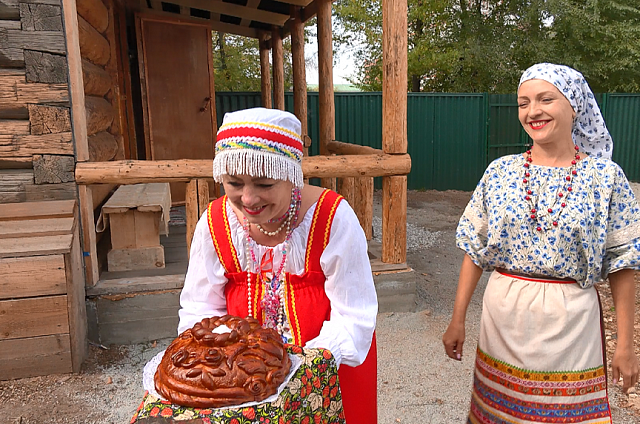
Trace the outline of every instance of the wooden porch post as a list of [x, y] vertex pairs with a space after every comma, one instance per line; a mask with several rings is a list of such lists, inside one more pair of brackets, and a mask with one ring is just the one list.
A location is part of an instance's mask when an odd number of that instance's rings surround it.
[[276, 109], [285, 110], [284, 89], [284, 71], [283, 46], [280, 29], [275, 26], [272, 31], [272, 36], [271, 40], [272, 48], [273, 72], [273, 85], [274, 107]]
[[[317, 24], [318, 32], [318, 55], [319, 77], [319, 147], [320, 155], [330, 155], [326, 144], [335, 139], [335, 111], [333, 81], [333, 63], [332, 40], [332, 20], [331, 16], [332, 8], [332, 0], [316, 0], [318, 3]], [[321, 186], [335, 190], [336, 186], [335, 178], [323, 178], [321, 181]]]
[[[306, 74], [304, 52], [304, 24], [301, 19], [300, 12], [300, 8], [296, 6], [291, 6], [291, 15], [293, 18], [291, 29], [292, 68], [293, 74], [294, 113], [301, 122], [301, 136], [308, 135], [307, 110], [307, 93]], [[308, 156], [308, 148], [304, 147], [304, 156]]]
[[260, 59], [261, 77], [261, 93], [262, 107], [267, 108], [272, 108], [271, 83], [271, 76], [269, 56], [270, 47], [265, 33], [261, 33], [259, 40]]
[[[407, 0], [382, 0], [383, 20], [383, 90], [382, 145], [384, 153], [395, 154], [405, 154], [407, 150], [407, 39]], [[382, 261], [386, 263], [406, 263], [406, 221], [407, 199], [407, 176], [383, 177], [382, 212]]]
[[[62, 6], [67, 54], [67, 59], [69, 74], [69, 87], [73, 138], [75, 143], [77, 163], [89, 161], [89, 154], [87, 130], [87, 124], [80, 44], [77, 9], [75, 0], [62, 0]], [[86, 185], [79, 185], [78, 190], [80, 214], [83, 240], [84, 261], [86, 273], [86, 286], [94, 286], [99, 281], [99, 275], [93, 205], [93, 201], [90, 187]]]

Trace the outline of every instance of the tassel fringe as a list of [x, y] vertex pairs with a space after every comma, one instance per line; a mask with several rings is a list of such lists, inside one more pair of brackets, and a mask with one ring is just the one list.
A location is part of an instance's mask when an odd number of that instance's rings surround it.
[[221, 183], [223, 175], [248, 175], [252, 177], [259, 177], [290, 181], [295, 187], [302, 188], [304, 184], [301, 164], [282, 155], [261, 151], [236, 149], [232, 150], [222, 151], [217, 153], [213, 162], [213, 176], [216, 182]]

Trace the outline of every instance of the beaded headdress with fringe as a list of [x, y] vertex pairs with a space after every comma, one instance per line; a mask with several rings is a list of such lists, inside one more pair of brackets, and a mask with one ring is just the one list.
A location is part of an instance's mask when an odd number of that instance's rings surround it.
[[296, 187], [302, 188], [304, 184], [301, 163], [303, 155], [303, 143], [300, 136], [301, 125], [296, 116], [288, 112], [275, 109], [257, 108], [252, 108], [225, 114], [222, 124], [217, 134], [215, 149], [215, 158], [213, 162], [213, 176], [216, 182], [222, 182], [222, 175], [244, 175], [289, 181]]

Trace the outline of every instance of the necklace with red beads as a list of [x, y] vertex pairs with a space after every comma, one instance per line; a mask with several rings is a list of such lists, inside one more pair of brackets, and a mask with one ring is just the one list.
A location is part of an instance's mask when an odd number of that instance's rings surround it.
[[566, 203], [569, 196], [573, 190], [572, 183], [577, 174], [577, 164], [580, 159], [579, 147], [575, 145], [575, 155], [568, 170], [568, 174], [564, 179], [564, 185], [560, 185], [557, 193], [554, 197], [553, 203], [545, 210], [540, 210], [541, 200], [540, 193], [534, 191], [530, 184], [530, 166], [532, 161], [531, 154], [531, 148], [525, 152], [524, 175], [522, 180], [524, 187], [524, 198], [529, 208], [529, 220], [538, 232], [559, 226], [558, 219], [567, 205]]

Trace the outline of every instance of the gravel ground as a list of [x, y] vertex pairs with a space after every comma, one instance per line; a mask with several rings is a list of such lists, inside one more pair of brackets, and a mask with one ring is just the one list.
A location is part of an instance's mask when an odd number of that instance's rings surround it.
[[[488, 275], [483, 276], [468, 310], [467, 339], [462, 363], [445, 357], [441, 339], [452, 311], [459, 266], [463, 254], [455, 247], [454, 238], [457, 221], [471, 193], [450, 191], [446, 192], [409, 192], [408, 205], [408, 263], [413, 269], [411, 273], [397, 274], [397, 278], [416, 281], [418, 294], [415, 312], [379, 314], [377, 330], [379, 363], [379, 424], [410, 423], [465, 423], [471, 389], [474, 355], [481, 309], [481, 299]], [[151, 343], [109, 347], [106, 351], [94, 345], [80, 375], [57, 375], [10, 381], [0, 383], [0, 422], [11, 424], [47, 423], [62, 424], [119, 424], [128, 422], [142, 399], [141, 377], [144, 364], [172, 340], [166, 339]], [[616, 387], [611, 387], [610, 393], [614, 422], [622, 424], [640, 423], [635, 394], [628, 398]], [[380, 204], [378, 195], [375, 205], [376, 216], [380, 217]], [[634, 184], [635, 191], [640, 197], [640, 184]], [[373, 232], [379, 235], [379, 226]], [[376, 219], [374, 227], [381, 222]]]

